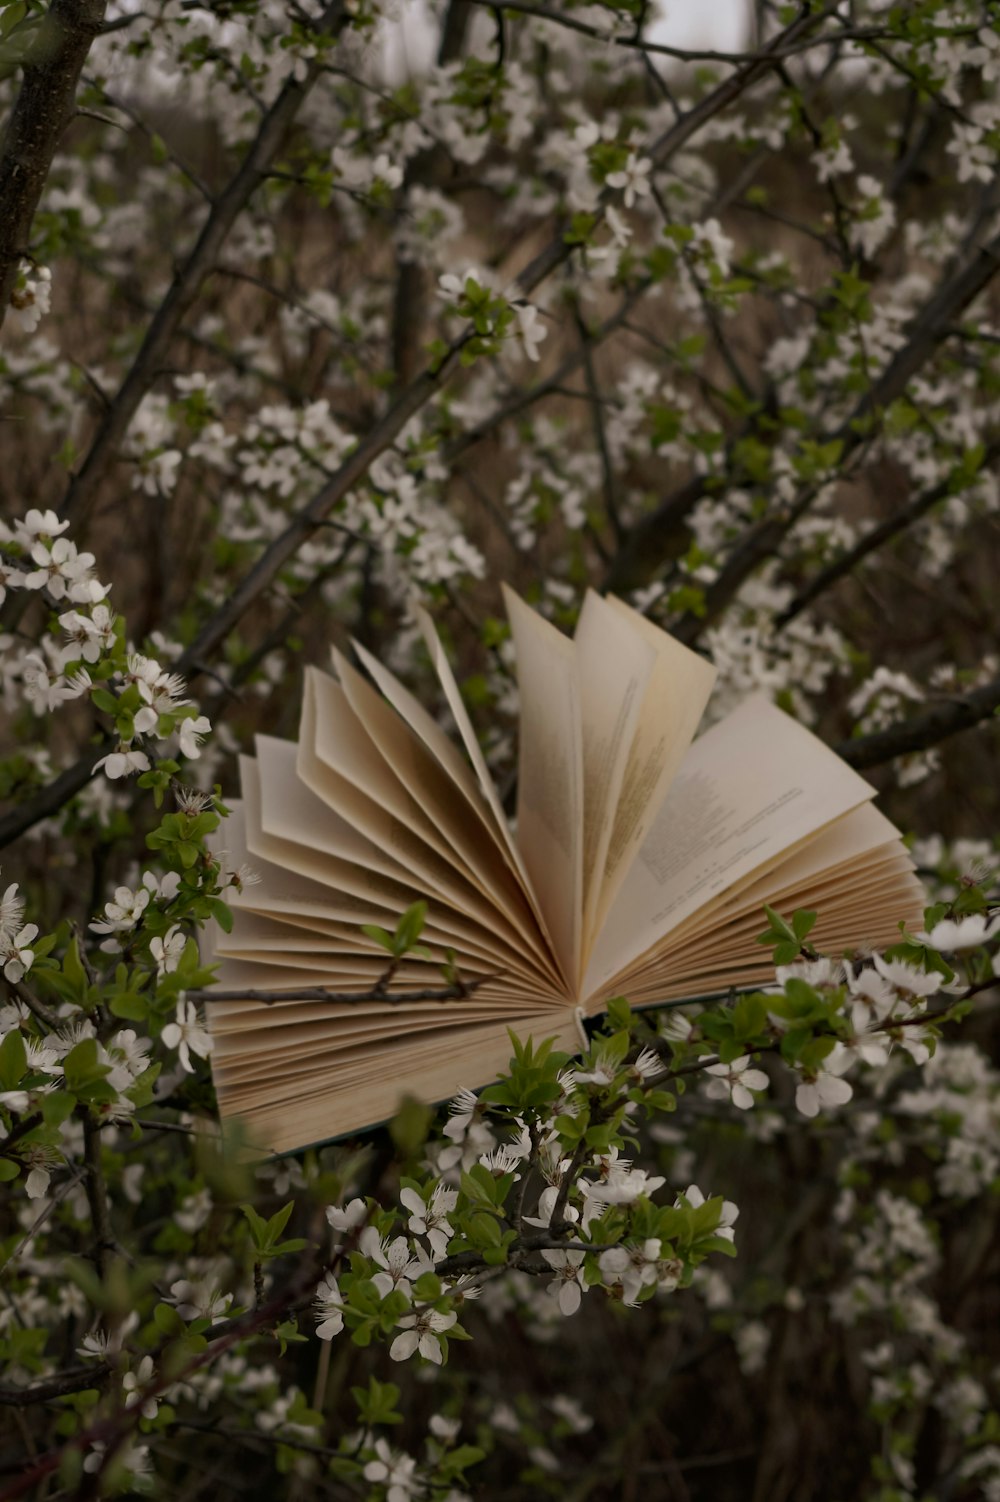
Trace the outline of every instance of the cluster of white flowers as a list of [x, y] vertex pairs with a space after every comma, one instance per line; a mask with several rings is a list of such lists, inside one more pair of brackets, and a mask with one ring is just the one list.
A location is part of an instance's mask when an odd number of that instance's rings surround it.
[[[0, 551], [0, 605], [8, 590], [43, 591], [55, 605], [71, 605], [56, 617], [63, 637], [43, 635], [36, 647], [21, 647], [12, 636], [0, 636], [0, 650], [4, 655], [3, 693], [12, 705], [20, 693], [38, 717], [47, 715], [64, 703], [116, 687], [121, 693], [134, 685], [140, 701], [115, 749], [96, 763], [113, 780], [150, 768], [149, 756], [135, 740], [170, 741], [174, 735], [181, 754], [192, 760], [199, 758], [202, 739], [212, 729], [208, 717], [192, 713], [191, 701], [184, 696], [185, 682], [154, 659], [137, 652], [126, 652], [121, 666], [121, 624], [108, 603], [109, 587], [94, 576], [94, 554], [80, 552], [65, 534], [70, 524], [51, 511], [33, 508], [12, 524], [0, 523], [0, 548], [9, 547], [6, 559]], [[110, 675], [103, 668], [116, 663]]]
[[44, 266], [38, 266], [31, 262], [22, 260], [15, 283], [10, 295], [10, 306], [15, 323], [26, 333], [34, 333], [44, 315], [49, 312], [51, 303], [51, 270]]
[[7, 980], [13, 983], [19, 982], [30, 968], [35, 955], [29, 946], [38, 934], [37, 925], [23, 923], [25, 902], [18, 892], [18, 884], [9, 885], [0, 900], [0, 965]]
[[111, 587], [99, 583], [93, 573], [94, 554], [78, 552], [75, 544], [63, 535], [70, 526], [52, 511], [33, 508], [11, 525], [0, 521], [0, 548], [12, 543], [17, 546], [16, 563], [10, 557], [0, 564], [0, 604], [7, 588], [21, 588], [33, 591], [46, 591], [53, 601], [92, 605], [104, 600]]
[[[82, 1042], [91, 1039], [96, 1047], [95, 1063], [115, 1097], [99, 1107], [104, 1120], [127, 1124], [136, 1109], [131, 1094], [151, 1064], [150, 1042], [131, 1029], [120, 1029], [104, 1041], [99, 1040], [93, 1023], [75, 1012], [58, 1031], [50, 1032], [41, 1044], [30, 1037], [24, 1040], [30, 1072], [38, 1081], [28, 1086], [0, 1092], [0, 1107], [22, 1116], [31, 1111], [39, 1099], [62, 1084], [66, 1057]], [[24, 1149], [29, 1166], [24, 1189], [29, 1199], [40, 1199], [48, 1193], [52, 1173], [61, 1160], [61, 1152], [50, 1147], [32, 1144]], [[11, 1032], [20, 1031], [29, 1014], [24, 1006], [13, 1004], [0, 1008], [0, 1047]], [[63, 1123], [60, 1132], [64, 1147], [71, 1152], [75, 1123]], [[0, 1125], [3, 1136], [9, 1135]]]
[[182, 459], [181, 450], [175, 446], [175, 423], [169, 409], [169, 399], [165, 394], [149, 393], [143, 400], [129, 427], [126, 451], [134, 461], [132, 486], [150, 497], [170, 495], [175, 488]]

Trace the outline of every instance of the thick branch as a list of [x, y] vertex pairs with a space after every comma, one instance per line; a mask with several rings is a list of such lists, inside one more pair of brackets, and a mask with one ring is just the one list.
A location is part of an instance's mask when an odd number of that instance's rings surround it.
[[0, 1387], [0, 1406], [22, 1408], [49, 1401], [56, 1398], [97, 1387], [111, 1369], [109, 1361], [97, 1361], [85, 1367], [71, 1368], [21, 1388], [13, 1387], [6, 1388]]
[[110, 1216], [107, 1192], [101, 1161], [101, 1127], [83, 1107], [84, 1153], [86, 1165], [85, 1189], [93, 1223], [94, 1235], [94, 1260], [98, 1274], [103, 1278], [106, 1271], [108, 1253], [114, 1251], [115, 1243], [110, 1222]]
[[0, 153], [0, 327], [4, 321], [22, 257], [28, 253], [31, 225], [63, 132], [74, 110], [77, 86], [87, 55], [102, 26], [108, 0], [53, 0], [32, 51], [37, 60], [25, 65], [23, 79]]
[[[228, 185], [214, 203], [194, 247], [163, 300], [147, 330], [141, 346], [119, 390], [102, 419], [84, 461], [70, 483], [61, 509], [64, 517], [85, 515], [107, 465], [125, 436], [135, 412], [162, 368], [170, 344], [197, 297], [204, 281], [213, 268], [230, 231], [282, 147], [293, 120], [322, 71], [322, 57], [311, 60], [304, 80], [289, 79], [261, 121], [255, 140]], [[332, 0], [315, 26], [317, 35], [331, 35], [340, 30], [350, 18], [344, 0]]]
[[79, 760], [33, 794], [20, 800], [15, 808], [0, 818], [0, 848], [10, 844], [29, 828], [53, 815], [90, 782], [96, 761], [110, 752], [116, 742], [110, 736], [101, 745], [86, 752]]
[[[656, 167], [663, 167], [707, 123], [737, 100], [743, 93], [780, 63], [784, 48], [813, 31], [837, 8], [832, 5], [821, 12], [801, 15], [773, 39], [763, 50], [707, 94], [646, 148], [645, 153]], [[570, 248], [561, 232], [527, 265], [517, 278], [517, 287], [528, 294], [569, 256]]]
[[[1000, 233], [984, 244], [959, 272], [942, 280], [932, 297], [909, 326], [907, 341], [857, 405], [849, 418], [831, 436], [841, 441], [841, 473], [849, 459], [856, 456], [887, 407], [905, 392], [908, 383], [931, 357], [959, 314], [985, 289], [1000, 268]], [[790, 505], [762, 521], [739, 540], [707, 594], [704, 614], [683, 616], [674, 629], [682, 640], [693, 642], [705, 628], [719, 618], [748, 577], [767, 558], [773, 555], [797, 520], [805, 513], [822, 487], [813, 483]]]
[[[777, 618], [779, 628], [794, 618], [839, 580], [853, 572], [856, 566], [885, 543], [897, 536], [921, 518], [937, 504], [956, 493], [953, 481], [948, 477], [937, 485], [919, 493], [878, 525], [862, 535], [853, 546], [836, 557], [807, 584]], [[1000, 454], [1000, 441], [987, 446], [982, 467], [990, 467]]]
[[1000, 676], [963, 696], [946, 699], [923, 712], [882, 730], [843, 742], [835, 748], [838, 754], [853, 767], [860, 769], [877, 766], [902, 755], [924, 750], [958, 733], [996, 716], [1000, 710]]

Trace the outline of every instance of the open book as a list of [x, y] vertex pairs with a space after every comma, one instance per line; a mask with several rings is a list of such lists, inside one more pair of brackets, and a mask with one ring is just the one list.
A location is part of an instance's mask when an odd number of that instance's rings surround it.
[[[387, 953], [360, 931], [363, 923], [392, 929], [408, 905], [426, 898], [425, 956], [407, 957], [392, 978], [388, 997], [341, 1003], [312, 999], [222, 1000], [209, 1004], [214, 1075], [222, 1118], [239, 1118], [249, 1139], [267, 1153], [289, 1151], [386, 1120], [407, 1093], [433, 1102], [493, 1080], [510, 1057], [509, 1029], [579, 1051], [582, 1018], [597, 1016], [617, 994], [640, 1006], [760, 984], [774, 977], [767, 953], [757, 943], [764, 906], [818, 909], [815, 943], [829, 949], [885, 945], [922, 913], [922, 892], [896, 829], [872, 807], [873, 789], [818, 739], [759, 695], [693, 740], [715, 678], [712, 666], [618, 600], [588, 594], [572, 641], [507, 590], [506, 601], [516, 651], [520, 718], [516, 829], [508, 822], [442, 646], [427, 615], [419, 623], [465, 753], [395, 676], [358, 645], [367, 679], [334, 649], [334, 676], [308, 668], [298, 744], [258, 735], [255, 758], [241, 758], [241, 797], [219, 834], [233, 866], [246, 859], [261, 877], [233, 899], [234, 930], [213, 936], [221, 987], [283, 994], [314, 987], [352, 994], [374, 989], [386, 970]], [[405, 999], [413, 990], [440, 989], [448, 950], [465, 980], [493, 977], [456, 1000]]]

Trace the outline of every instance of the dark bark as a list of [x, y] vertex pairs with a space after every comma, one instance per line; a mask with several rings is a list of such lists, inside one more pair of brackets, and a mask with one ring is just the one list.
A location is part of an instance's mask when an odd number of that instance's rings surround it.
[[997, 716], [1000, 709], [1000, 676], [965, 695], [946, 699], [918, 714], [880, 731], [843, 742], [835, 748], [838, 754], [853, 767], [861, 769], [877, 766], [902, 755], [927, 749], [956, 734]]
[[4, 321], [22, 258], [29, 254], [31, 225], [66, 124], [72, 118], [80, 75], [91, 47], [102, 27], [107, 0], [54, 0], [31, 48], [32, 61], [24, 66], [22, 83], [8, 124], [0, 154], [0, 327]]

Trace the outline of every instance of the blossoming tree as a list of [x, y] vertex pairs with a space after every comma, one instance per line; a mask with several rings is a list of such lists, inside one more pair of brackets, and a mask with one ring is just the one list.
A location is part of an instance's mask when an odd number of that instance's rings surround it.
[[[454, 0], [428, 11], [438, 63], [401, 76], [380, 44], [393, 18], [378, 0], [0, 0], [0, 495], [1, 839], [0, 934], [0, 1410], [0, 1496], [197, 1495], [209, 1486], [267, 1498], [654, 1497], [1000, 1499], [994, 1235], [1000, 1116], [993, 1015], [1000, 964], [995, 765], [1000, 682], [996, 643], [1000, 28], [980, 0], [748, 3], [744, 43], [732, 51], [673, 47], [646, 0], [500, 5]], [[762, 992], [634, 1014], [622, 997], [579, 1059], [515, 1038], [504, 1077], [437, 1113], [413, 1100], [385, 1130], [254, 1167], [220, 1148], [203, 1006], [213, 978], [196, 940], [255, 874], [220, 857], [234, 754], [256, 730], [289, 731], [298, 706], [298, 667], [353, 634], [431, 694], [411, 607], [430, 607], [461, 665], [463, 688], [496, 773], [509, 773], [516, 706], [509, 635], [495, 614], [504, 577], [561, 626], [572, 626], [586, 584], [617, 592], [719, 666], [714, 713], [761, 689], [874, 776], [929, 885], [925, 925], [885, 953], [817, 954], [809, 912], [760, 915], [776, 978]], [[388, 938], [391, 964], [420, 938], [419, 904]]]

